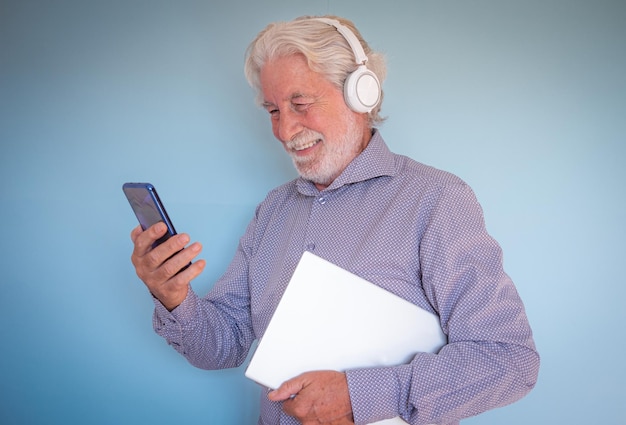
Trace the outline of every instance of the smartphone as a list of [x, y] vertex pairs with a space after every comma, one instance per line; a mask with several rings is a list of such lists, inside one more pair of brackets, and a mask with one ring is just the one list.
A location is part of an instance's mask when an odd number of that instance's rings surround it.
[[[124, 183], [123, 190], [141, 226], [144, 231], [151, 226], [159, 222], [164, 222], [167, 227], [167, 233], [153, 244], [153, 248], [164, 242], [177, 233], [154, 186], [149, 183]], [[180, 273], [191, 265], [190, 262], [176, 273]]]
[[167, 225], [167, 230], [166, 234], [155, 242], [153, 248], [169, 239], [171, 236], [176, 235], [176, 231], [160, 199], [154, 186], [149, 183], [124, 183], [123, 190], [143, 230], [145, 230], [151, 226], [159, 222], [163, 222]]

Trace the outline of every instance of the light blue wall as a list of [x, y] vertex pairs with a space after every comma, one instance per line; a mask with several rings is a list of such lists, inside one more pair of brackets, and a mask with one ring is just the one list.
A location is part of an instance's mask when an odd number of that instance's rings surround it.
[[449, 1], [276, 0], [272, 1], [49, 1], [1, 0], [0, 5], [0, 243], [0, 424], [252, 424], [257, 415], [257, 388], [242, 376], [242, 369], [208, 372], [193, 368], [151, 331], [152, 302], [129, 262], [131, 245], [128, 234], [136, 222], [120, 188], [124, 181], [147, 180], [157, 186], [177, 227], [204, 243], [208, 267], [193, 287], [203, 295], [225, 268], [254, 209], [269, 189], [294, 176], [290, 163], [271, 134], [266, 113], [256, 108], [242, 72], [243, 53], [250, 39], [270, 21], [330, 12], [352, 18], [375, 48], [385, 51], [390, 66], [383, 112], [390, 117], [381, 130], [394, 151], [453, 172], [472, 184], [484, 208], [489, 229], [504, 247], [506, 268], [523, 296], [543, 361], [537, 388], [521, 402], [468, 420], [466, 424], [617, 424], [626, 421], [624, 402], [625, 248], [626, 2], [605, 0]]

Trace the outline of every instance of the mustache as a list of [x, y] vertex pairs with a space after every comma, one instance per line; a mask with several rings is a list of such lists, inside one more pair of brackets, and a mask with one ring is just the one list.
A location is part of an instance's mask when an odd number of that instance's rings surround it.
[[287, 148], [292, 149], [298, 149], [311, 144], [319, 140], [323, 141], [325, 139], [321, 133], [311, 130], [307, 129], [295, 134], [290, 140], [286, 142]]

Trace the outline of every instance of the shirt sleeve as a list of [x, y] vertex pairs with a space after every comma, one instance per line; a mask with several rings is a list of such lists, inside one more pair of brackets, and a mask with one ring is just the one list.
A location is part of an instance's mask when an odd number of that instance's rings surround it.
[[255, 337], [251, 321], [250, 306], [250, 295], [248, 287], [248, 256], [244, 242], [253, 231], [254, 223], [253, 219], [241, 240], [235, 256], [224, 275], [219, 279], [206, 297], [198, 297], [191, 287], [185, 300], [176, 308], [170, 312], [156, 299], [153, 320], [153, 326], [156, 333], [162, 337], [194, 366], [205, 369], [220, 369], [240, 366], [244, 361]]
[[438, 188], [439, 193], [424, 226], [416, 259], [420, 264], [422, 286], [428, 299], [440, 317], [441, 326], [448, 337], [448, 344], [437, 353], [418, 353], [409, 364], [392, 367], [368, 368], [347, 371], [348, 380], [356, 424], [364, 424], [399, 416], [412, 424], [433, 423], [456, 423], [461, 419], [514, 402], [529, 392], [535, 384], [539, 366], [539, 359], [522, 302], [511, 279], [503, 270], [501, 248], [486, 232], [482, 210], [470, 188], [464, 184], [452, 184]]

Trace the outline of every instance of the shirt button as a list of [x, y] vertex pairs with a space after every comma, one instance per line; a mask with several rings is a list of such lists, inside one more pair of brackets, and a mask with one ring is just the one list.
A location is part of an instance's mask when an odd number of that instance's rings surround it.
[[309, 251], [313, 251], [315, 248], [315, 243], [311, 242], [307, 244], [307, 250]]
[[318, 202], [322, 205], [324, 205], [326, 202], [326, 198], [322, 196], [323, 197], [318, 198]]

